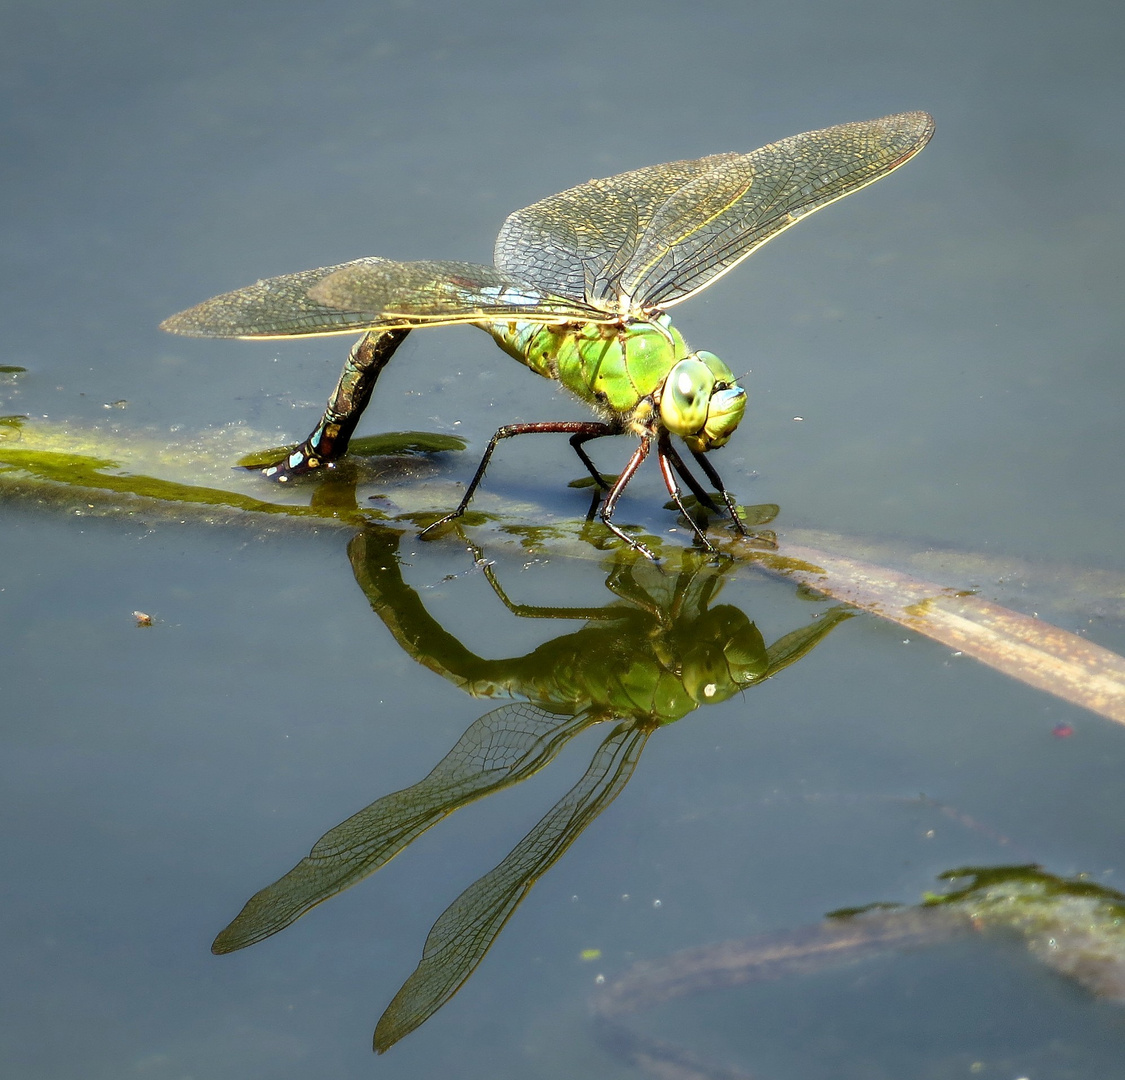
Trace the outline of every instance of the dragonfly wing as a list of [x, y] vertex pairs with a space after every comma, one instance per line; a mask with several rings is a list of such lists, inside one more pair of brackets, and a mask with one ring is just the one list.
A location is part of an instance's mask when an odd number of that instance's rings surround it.
[[[161, 329], [188, 336], [229, 338], [240, 337], [281, 337], [352, 332], [366, 328], [369, 321], [365, 315], [327, 306], [311, 298], [308, 292], [322, 281], [350, 264], [340, 264], [262, 280], [253, 285], [217, 296], [165, 320], [161, 325]], [[366, 263], [378, 263], [386, 260], [373, 258], [360, 261]]]
[[551, 295], [523, 281], [484, 265], [456, 262], [399, 262], [374, 257], [263, 280], [254, 285], [218, 296], [165, 321], [161, 328], [182, 335], [211, 337], [268, 338], [410, 328], [508, 318], [529, 318], [540, 322], [597, 321], [600, 313], [573, 300]]
[[680, 161], [635, 170], [607, 178], [592, 180], [510, 214], [501, 229], [495, 245], [494, 260], [500, 271], [528, 281], [551, 293], [583, 299], [587, 303], [616, 308], [617, 279], [636, 251], [637, 245], [655, 215], [671, 195], [693, 179], [739, 155], [721, 154], [701, 159]]
[[546, 290], [536, 284], [491, 266], [451, 261], [426, 261], [402, 263], [362, 260], [339, 269], [312, 289], [313, 298], [336, 307], [366, 311], [379, 319], [378, 328], [410, 328], [427, 325], [510, 318], [529, 319], [540, 322], [598, 321], [600, 313], [581, 301]]
[[924, 112], [911, 112], [804, 133], [718, 163], [671, 194], [653, 216], [620, 280], [621, 295], [635, 307], [663, 309], [690, 297], [736, 266], [757, 248], [810, 213], [877, 180], [905, 163], [926, 145], [934, 130], [933, 119]]
[[506, 703], [475, 721], [431, 773], [415, 785], [380, 798], [322, 836], [308, 856], [277, 881], [256, 893], [211, 946], [214, 953], [228, 953], [263, 940], [288, 926], [309, 909], [348, 888], [379, 869], [433, 825], [472, 801], [520, 782], [547, 765], [573, 736], [597, 721], [588, 715], [565, 716], [549, 713], [529, 702]]
[[421, 961], [388, 1006], [375, 1029], [374, 1046], [381, 1053], [425, 1021], [450, 998], [471, 975], [532, 886], [549, 869], [627, 784], [652, 729], [622, 722], [600, 745], [583, 777], [575, 784], [497, 866], [469, 886], [438, 918], [426, 940]]

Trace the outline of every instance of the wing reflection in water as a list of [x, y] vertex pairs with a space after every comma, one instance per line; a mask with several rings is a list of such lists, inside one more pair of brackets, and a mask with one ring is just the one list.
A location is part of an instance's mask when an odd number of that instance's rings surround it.
[[843, 606], [821, 611], [816, 619], [767, 646], [754, 623], [736, 606], [714, 603], [732, 563], [711, 565], [698, 553], [685, 551], [676, 571], [658, 567], [629, 549], [616, 554], [605, 583], [615, 599], [601, 608], [542, 607], [512, 604], [489, 568], [484, 569], [498, 596], [516, 616], [584, 621], [582, 628], [547, 641], [522, 657], [482, 659], [440, 625], [401, 575], [398, 551], [401, 530], [373, 526], [353, 539], [348, 549], [356, 579], [376, 613], [411, 657], [476, 697], [517, 697], [477, 719], [427, 777], [410, 787], [382, 797], [325, 834], [289, 873], [254, 896], [212, 944], [214, 953], [234, 952], [280, 931], [312, 907], [376, 871], [436, 822], [476, 799], [519, 783], [546, 766], [575, 735], [599, 723], [610, 728], [581, 778], [499, 864], [467, 888], [438, 919], [427, 938], [420, 963], [384, 1012], [375, 1030], [374, 1048], [381, 1053], [424, 1022], [466, 982], [528, 891], [627, 784], [650, 734], [707, 704], [723, 702], [796, 662], [853, 612]]

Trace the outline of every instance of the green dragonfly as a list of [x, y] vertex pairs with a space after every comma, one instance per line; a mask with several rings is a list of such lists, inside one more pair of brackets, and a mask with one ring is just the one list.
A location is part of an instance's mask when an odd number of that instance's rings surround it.
[[[713, 353], [690, 350], [665, 311], [698, 293], [802, 217], [879, 179], [911, 159], [933, 135], [933, 119], [925, 112], [909, 112], [795, 135], [747, 154], [724, 153], [648, 167], [579, 185], [509, 215], [495, 243], [494, 266], [448, 261], [398, 262], [376, 257], [277, 277], [214, 298], [166, 320], [161, 328], [179, 334], [209, 337], [271, 338], [366, 331], [350, 354], [320, 423], [302, 443], [261, 471], [279, 481], [332, 464], [342, 456], [380, 373], [406, 335], [414, 328], [466, 323], [487, 331], [501, 348], [540, 376], [555, 380], [597, 412], [599, 420], [511, 424], [496, 430], [457, 509], [425, 528], [423, 535], [464, 513], [500, 440], [528, 433], [564, 433], [605, 496], [598, 516], [615, 535], [653, 559], [653, 555], [612, 521], [617, 502], [655, 442], [664, 484], [705, 548], [711, 549], [702, 529], [683, 505], [677, 476], [709, 510], [719, 507], [686, 466], [670, 439], [678, 435], [716, 490], [739, 531], [745, 532], [732, 496], [704, 454], [727, 443], [745, 413], [746, 394], [729, 367]], [[640, 444], [611, 486], [583, 450], [588, 441], [620, 433], [635, 436]]]

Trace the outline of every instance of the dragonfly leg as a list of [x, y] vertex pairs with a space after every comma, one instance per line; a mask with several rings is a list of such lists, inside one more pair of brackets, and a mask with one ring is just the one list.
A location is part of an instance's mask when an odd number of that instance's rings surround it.
[[587, 608], [524, 604], [515, 602], [510, 599], [496, 575], [491, 562], [484, 560], [482, 551], [474, 546], [472, 548], [478, 564], [497, 597], [512, 614], [522, 618], [574, 619], [588, 622], [595, 621], [608, 621], [618, 617], [618, 613], [614, 610], [605, 607]]
[[626, 534], [623, 530], [613, 523], [612, 518], [617, 503], [625, 488], [647, 456], [650, 448], [651, 437], [644, 437], [608, 494], [600, 512], [601, 520], [613, 533], [653, 562], [659, 562], [658, 558], [644, 545]]
[[660, 446], [662, 453], [666, 456], [681, 478], [702, 505], [716, 513], [720, 513], [719, 508], [695, 477], [687, 468], [665, 432], [661, 435]]
[[741, 517], [738, 512], [737, 505], [733, 496], [726, 488], [720, 476], [713, 466], [703, 453], [696, 451], [692, 451], [693, 456], [722, 497], [734, 524], [741, 535], [747, 535], [747, 531]]
[[692, 516], [683, 505], [673, 466], [672, 457], [668, 452], [671, 448], [662, 437], [658, 450], [658, 457], [662, 473], [667, 489], [678, 508], [694, 532], [698, 540], [708, 552], [715, 553], [715, 549]]
[[494, 451], [501, 440], [519, 435], [541, 433], [560, 433], [583, 436], [585, 440], [619, 433], [619, 429], [613, 424], [591, 421], [581, 421], [567, 422], [561, 421], [507, 425], [497, 430], [490, 441], [460, 503], [456, 509], [425, 528], [419, 535], [424, 537], [433, 530], [463, 515], [481, 482]]
[[573, 435], [569, 441], [572, 447], [601, 490], [606, 491], [610, 490], [610, 486], [602, 476], [583, 448], [585, 442], [608, 435], [621, 433], [617, 431], [604, 431], [596, 433], [580, 433]]
[[369, 402], [379, 375], [410, 330], [402, 329], [367, 333], [351, 349], [338, 383], [318, 424], [306, 439], [283, 460], [261, 470], [265, 476], [282, 482], [322, 467], [329, 467], [345, 454], [351, 437], [365, 408]]

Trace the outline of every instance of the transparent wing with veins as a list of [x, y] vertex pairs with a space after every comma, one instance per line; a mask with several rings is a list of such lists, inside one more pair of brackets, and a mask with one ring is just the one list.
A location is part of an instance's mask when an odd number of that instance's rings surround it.
[[933, 132], [933, 120], [927, 113], [911, 112], [804, 133], [742, 155], [724, 154], [655, 166], [584, 184], [510, 215], [495, 247], [497, 266], [546, 289], [581, 298], [590, 305], [626, 313], [667, 308], [693, 295], [733, 268], [763, 244], [805, 216], [877, 180], [904, 164], [927, 143]]
[[871, 183], [905, 163], [926, 144], [933, 132], [933, 120], [925, 113], [912, 112], [800, 134], [743, 155], [728, 153], [648, 167], [580, 185], [509, 215], [495, 245], [495, 267], [452, 261], [398, 262], [375, 257], [268, 279], [214, 298], [164, 321], [163, 329], [192, 336], [261, 338], [410, 329], [426, 326], [523, 318], [543, 323], [604, 323], [681, 303], [733, 268], [760, 246], [812, 212]]
[[441, 915], [428, 935], [419, 965], [393, 999], [378, 1022], [373, 1047], [381, 1053], [425, 1021], [452, 996], [472, 974], [528, 891], [621, 791], [631, 777], [652, 729], [627, 722], [619, 724], [598, 748], [585, 774], [497, 866], [469, 886]]
[[190, 336], [233, 338], [272, 338], [388, 330], [528, 317], [543, 323], [612, 321], [613, 317], [571, 298], [551, 295], [541, 288], [486, 265], [449, 261], [398, 262], [376, 257], [280, 276], [212, 298], [163, 322], [162, 329]]
[[211, 951], [225, 954], [256, 943], [284, 929], [312, 907], [354, 885], [386, 864], [422, 833], [464, 805], [523, 780], [548, 764], [575, 734], [598, 721], [587, 713], [568, 718], [522, 702], [506, 704], [477, 719], [436, 767], [419, 783], [381, 798], [326, 833], [291, 871], [253, 896], [238, 915], [216, 938]]

